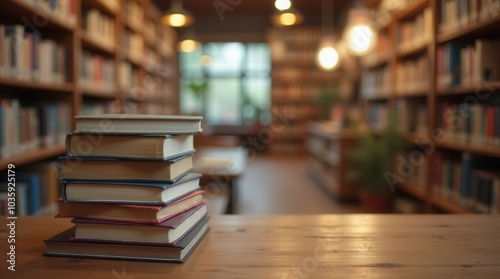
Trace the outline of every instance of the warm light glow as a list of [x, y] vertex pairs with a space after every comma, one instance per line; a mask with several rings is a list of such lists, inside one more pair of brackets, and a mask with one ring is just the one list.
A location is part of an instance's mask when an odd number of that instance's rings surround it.
[[200, 58], [200, 64], [205, 67], [209, 66], [212, 60], [212, 57], [209, 55], [202, 55]]
[[296, 20], [296, 15], [292, 13], [284, 13], [280, 15], [280, 19], [279, 19], [281, 24], [286, 26], [293, 25], [296, 23], [297, 19]]
[[173, 14], [169, 16], [169, 24], [172, 26], [177, 27], [184, 26], [186, 23], [186, 17], [182, 14]]
[[291, 1], [289, 0], [276, 0], [275, 3], [275, 8], [281, 11], [289, 9], [291, 6]]
[[373, 49], [375, 45], [376, 35], [372, 28], [366, 25], [357, 25], [348, 29], [346, 35], [346, 42], [349, 49], [352, 54], [358, 56], [365, 55]]
[[320, 49], [317, 55], [317, 62], [320, 67], [325, 70], [332, 70], [336, 68], [338, 66], [339, 62], [339, 55], [336, 49], [332, 46], [325, 46]]
[[177, 47], [178, 51], [183, 52], [191, 52], [195, 51], [200, 47], [200, 43], [194, 40], [190, 39], [186, 39], [178, 43]]

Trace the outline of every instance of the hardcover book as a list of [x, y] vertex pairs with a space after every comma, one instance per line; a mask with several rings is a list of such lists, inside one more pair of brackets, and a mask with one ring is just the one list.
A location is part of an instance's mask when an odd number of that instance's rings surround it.
[[172, 246], [171, 244], [166, 245], [152, 244], [122, 243], [83, 242], [70, 240], [74, 235], [74, 228], [71, 228], [56, 235], [44, 241], [46, 246], [44, 256], [54, 256], [84, 258], [143, 261], [166, 262], [184, 262], [203, 238], [209, 229], [208, 222], [208, 218], [201, 222], [185, 236]]
[[174, 136], [168, 135], [151, 135], [145, 136], [86, 134], [73, 134], [67, 135], [66, 142], [67, 155], [70, 157], [77, 157], [81, 156], [92, 157], [104, 157], [146, 159], [161, 159], [165, 160], [177, 157], [194, 152], [193, 135], [178, 135]]
[[126, 181], [122, 182], [115, 181], [71, 180], [62, 180], [62, 198], [64, 202], [79, 202], [102, 203], [136, 204], [149, 205], [166, 205], [189, 193], [200, 190], [199, 183], [202, 174], [190, 173], [173, 183], [157, 182], [130, 182]]
[[55, 217], [61, 217], [80, 218], [91, 219], [126, 222], [149, 223], [159, 223], [165, 220], [183, 212], [191, 208], [199, 205], [205, 202], [202, 196], [203, 191], [200, 190], [189, 194], [167, 205], [163, 206], [136, 205], [114, 204], [88, 203], [66, 203], [61, 200], [58, 201], [59, 209], [59, 214]]
[[202, 131], [201, 125], [202, 116], [172, 115], [152, 115], [130, 114], [105, 114], [103, 115], [75, 116], [76, 126], [76, 132], [104, 134], [185, 134], [198, 133]]
[[71, 221], [75, 224], [75, 234], [74, 239], [78, 241], [124, 242], [143, 243], [150, 243], [173, 244], [189, 232], [199, 222], [207, 216], [207, 205], [203, 203], [164, 221], [157, 224], [144, 224], [103, 221], [88, 219], [80, 219], [76, 218]]
[[108, 158], [69, 157], [65, 156], [58, 159], [63, 163], [62, 172], [62, 178], [65, 180], [91, 180], [114, 181], [151, 181], [174, 182], [193, 169], [193, 165], [192, 156], [188, 155], [168, 160], [123, 160]]

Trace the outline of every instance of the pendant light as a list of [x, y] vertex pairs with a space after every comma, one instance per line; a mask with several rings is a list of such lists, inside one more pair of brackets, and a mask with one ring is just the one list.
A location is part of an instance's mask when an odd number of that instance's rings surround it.
[[303, 22], [304, 18], [302, 14], [296, 9], [292, 5], [291, 1], [288, 0], [288, 2], [283, 0], [276, 0], [275, 5], [277, 9], [271, 17], [271, 21], [274, 25], [281, 26], [288, 26], [297, 25]]
[[[318, 50], [316, 56], [316, 62], [318, 67], [323, 70], [327, 71], [331, 71], [335, 69], [339, 66], [340, 62], [339, 53], [335, 47], [334, 38], [334, 5], [332, 0], [323, 0], [322, 5], [322, 21], [321, 38]], [[327, 15], [327, 11], [331, 11], [331, 15]]]
[[291, 1], [289, 0], [276, 0], [275, 3], [275, 8], [281, 11], [286, 10], [290, 8], [291, 8]]
[[182, 37], [182, 38], [177, 44], [177, 51], [182, 52], [193, 52], [198, 50], [202, 45], [196, 38], [196, 37], [195, 33], [193, 29], [188, 29], [185, 33]]
[[161, 19], [162, 23], [174, 27], [184, 27], [192, 25], [194, 22], [194, 18], [191, 13], [190, 13], [182, 7], [182, 0], [173, 0], [172, 3], [171, 8], [165, 12]]
[[362, 56], [367, 54], [373, 50], [376, 44], [377, 35], [372, 25], [371, 17], [368, 10], [362, 7], [353, 9], [349, 12], [348, 19], [344, 34], [343, 39], [349, 51], [353, 55], [358, 56]]

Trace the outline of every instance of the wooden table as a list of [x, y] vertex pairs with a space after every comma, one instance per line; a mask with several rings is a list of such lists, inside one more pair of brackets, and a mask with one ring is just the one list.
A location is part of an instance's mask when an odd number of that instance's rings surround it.
[[194, 163], [195, 171], [204, 175], [201, 181], [202, 185], [209, 183], [215, 183], [217, 187], [223, 187], [227, 186], [229, 198], [225, 212], [227, 214], [233, 214], [237, 203], [237, 192], [236, 181], [243, 173], [246, 167], [247, 153], [245, 149], [241, 147], [203, 147], [195, 153]]
[[18, 217], [16, 224], [16, 273], [8, 271], [6, 264], [6, 243], [7, 225], [0, 226], [2, 236], [0, 278], [129, 278], [284, 278], [458, 278], [500, 278], [500, 215], [306, 215], [261, 216], [221, 215], [210, 219], [211, 230], [184, 264], [180, 264], [46, 257], [41, 255], [44, 250], [43, 240], [71, 226], [70, 220], [47, 217]]

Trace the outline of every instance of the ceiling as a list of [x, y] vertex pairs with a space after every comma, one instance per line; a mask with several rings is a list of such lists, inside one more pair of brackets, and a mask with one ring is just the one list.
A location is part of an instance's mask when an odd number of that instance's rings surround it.
[[[275, 11], [274, 0], [194, 0], [184, 0], [183, 6], [194, 14], [197, 15], [208, 15], [212, 14], [216, 16], [217, 12], [214, 6], [224, 7], [224, 4], [228, 4], [228, 16], [251, 15], [257, 15], [270, 14]], [[305, 14], [320, 14], [321, 10], [321, 4], [322, 0], [293, 0], [293, 6]], [[340, 10], [350, 1], [341, 1], [337, 0], [335, 3], [335, 8]], [[164, 7], [170, 7], [171, 0], [158, 1], [162, 2]], [[325, 0], [329, 2], [333, 0]]]
[[[193, 30], [199, 40], [203, 42], [216, 41], [239, 41], [244, 42], [265, 41], [266, 30], [271, 26], [270, 17], [277, 10], [274, 6], [275, 0], [183, 0], [183, 7], [194, 15], [196, 21], [194, 27], [177, 29], [180, 38], [186, 34], [193, 33], [189, 30]], [[304, 15], [304, 21], [303, 25], [315, 25], [320, 26], [322, 23], [322, 14], [328, 14], [327, 22], [331, 21], [331, 12], [334, 12], [335, 28], [337, 32], [342, 29], [346, 21], [347, 10], [354, 5], [357, 1], [333, 0], [292, 0], [293, 6]], [[156, 4], [161, 11], [165, 11], [171, 7], [172, 0], [154, 0]], [[329, 7], [330, 11], [322, 11], [322, 7]], [[332, 10], [331, 6], [332, 1], [334, 5]]]

